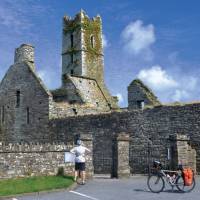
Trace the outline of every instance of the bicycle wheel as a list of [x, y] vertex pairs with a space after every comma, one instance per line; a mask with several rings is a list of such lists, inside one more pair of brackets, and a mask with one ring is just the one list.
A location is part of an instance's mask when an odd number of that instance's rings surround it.
[[182, 176], [179, 176], [176, 181], [176, 187], [177, 187], [179, 191], [184, 192], [191, 192], [194, 188], [196, 184], [195, 179], [193, 176], [193, 181], [192, 185], [188, 186], [185, 186], [184, 184], [184, 180]]
[[149, 176], [147, 182], [148, 188], [149, 188], [151, 192], [156, 193], [162, 192], [165, 186], [165, 184], [164, 180], [160, 175], [156, 174], [153, 174]]

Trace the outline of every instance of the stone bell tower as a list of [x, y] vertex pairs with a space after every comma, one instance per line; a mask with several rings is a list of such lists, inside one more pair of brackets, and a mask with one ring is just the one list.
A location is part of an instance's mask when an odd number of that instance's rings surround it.
[[99, 15], [91, 19], [87, 16], [83, 10], [75, 16], [74, 20], [67, 16], [64, 16], [63, 20], [62, 57], [62, 75], [81, 76], [91, 78], [96, 80], [100, 85], [104, 83], [103, 76], [104, 61], [103, 57], [102, 36], [102, 25], [101, 18]]

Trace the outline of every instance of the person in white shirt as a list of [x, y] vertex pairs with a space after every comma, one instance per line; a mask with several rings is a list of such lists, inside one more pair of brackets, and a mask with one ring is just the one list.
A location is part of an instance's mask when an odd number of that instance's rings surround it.
[[90, 152], [90, 150], [82, 145], [82, 141], [81, 140], [77, 140], [77, 146], [72, 149], [71, 150], [70, 152], [74, 154], [75, 154], [75, 174], [74, 181], [77, 181], [78, 175], [80, 171], [81, 178], [82, 180], [82, 184], [85, 184], [85, 163], [86, 159], [85, 158], [85, 154], [86, 152]]

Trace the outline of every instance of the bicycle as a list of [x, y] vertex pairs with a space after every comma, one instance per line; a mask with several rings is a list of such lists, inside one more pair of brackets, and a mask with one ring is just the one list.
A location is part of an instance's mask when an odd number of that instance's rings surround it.
[[152, 169], [154, 170], [154, 173], [150, 174], [147, 180], [147, 184], [150, 191], [154, 193], [158, 193], [163, 191], [165, 187], [165, 183], [168, 183], [172, 188], [172, 192], [174, 189], [174, 187], [175, 185], [179, 192], [191, 192], [194, 188], [196, 184], [194, 176], [194, 172], [193, 174], [193, 178], [192, 183], [190, 186], [186, 186], [182, 173], [181, 169], [180, 169], [177, 171], [170, 170], [166, 170], [162, 169], [162, 166], [160, 162], [158, 161], [154, 161], [154, 165]]

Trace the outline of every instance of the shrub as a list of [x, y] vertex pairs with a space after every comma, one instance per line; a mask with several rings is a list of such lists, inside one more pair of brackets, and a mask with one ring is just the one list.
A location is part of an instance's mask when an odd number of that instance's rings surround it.
[[62, 176], [63, 178], [64, 174], [64, 168], [63, 167], [59, 167], [58, 169], [57, 176]]

